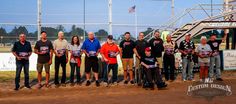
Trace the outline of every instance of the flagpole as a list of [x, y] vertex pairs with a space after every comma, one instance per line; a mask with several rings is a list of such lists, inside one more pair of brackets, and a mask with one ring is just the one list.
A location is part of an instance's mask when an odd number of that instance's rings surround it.
[[135, 4], [135, 15], [134, 13], [135, 17], [135, 37], [137, 40], [138, 29], [137, 24], [138, 26], [137, 13], [137, 8]]

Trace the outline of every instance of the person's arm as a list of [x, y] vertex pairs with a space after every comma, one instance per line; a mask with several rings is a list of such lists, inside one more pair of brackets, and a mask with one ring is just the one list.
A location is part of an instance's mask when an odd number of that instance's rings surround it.
[[141, 58], [136, 49], [135, 47], [133, 50], [136, 56], [140, 59]]
[[143, 62], [141, 62], [141, 66], [142, 65], [148, 69], [150, 67], [148, 65]]
[[32, 55], [32, 49], [30, 41], [29, 44], [30, 48], [29, 51], [28, 55], [29, 54], [28, 58], [29, 57]]
[[55, 56], [60, 57], [62, 56], [58, 54], [56, 49], [57, 47], [56, 46], [56, 42], [55, 40], [53, 44], [54, 52]]
[[98, 43], [98, 49], [96, 53], [96, 55], [97, 57], [100, 52], [101, 46], [99, 40]]
[[181, 41], [179, 48], [179, 52], [184, 55], [188, 54], [183, 50], [183, 46], [184, 47], [182, 42]]
[[122, 48], [121, 47], [119, 48], [120, 54], [120, 59], [122, 59], [122, 54], [123, 56], [122, 52]]
[[16, 53], [16, 42], [15, 42], [12, 48], [12, 54], [18, 59], [16, 60], [21, 60], [21, 59]]
[[120, 52], [119, 48], [120, 47], [116, 46], [116, 51], [117, 51], [115, 55], [117, 56]]
[[224, 34], [224, 36], [222, 38], [222, 42], [223, 44], [226, 40], [227, 36], [227, 34]]
[[177, 43], [173, 43], [175, 44], [174, 51], [174, 53], [177, 53], [178, 51], [178, 47]]

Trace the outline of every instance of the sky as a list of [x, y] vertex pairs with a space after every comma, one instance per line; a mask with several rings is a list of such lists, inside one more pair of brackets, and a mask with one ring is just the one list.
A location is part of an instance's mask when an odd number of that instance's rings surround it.
[[[149, 25], [156, 26], [165, 24], [171, 16], [171, 1], [155, 0], [112, 0], [113, 2], [112, 14], [113, 24], [113, 34], [121, 34], [126, 31], [130, 31], [133, 35], [135, 32], [135, 17], [134, 13], [128, 13], [128, 9], [136, 4], [137, 24], [141, 26], [138, 27], [138, 31], [142, 31], [146, 29]], [[53, 23], [57, 24], [72, 23], [83, 23], [83, 0], [42, 0], [42, 23]], [[28, 24], [37, 24], [37, 0], [0, 0], [0, 26], [6, 28], [9, 30], [16, 25], [1, 25], [4, 23], [10, 23], [17, 24], [15, 23]], [[102, 28], [108, 31], [108, 25], [105, 25], [105, 23], [108, 23], [108, 0], [85, 0], [85, 17], [86, 23], [100, 23], [96, 25], [86, 25], [86, 31], [97, 31], [98, 29]], [[211, 0], [175, 0], [175, 16], [180, 15], [185, 9], [190, 8], [198, 4], [207, 4], [211, 3]], [[224, 0], [213, 0], [213, 4], [222, 4]], [[38, 28], [35, 26], [26, 26], [32, 31]], [[71, 25], [63, 25], [66, 27], [66, 31], [70, 30]], [[201, 14], [196, 14], [196, 17], [205, 17]], [[119, 24], [129, 24], [133, 26], [117, 25]], [[185, 22], [189, 21], [188, 19], [184, 19], [180, 22]], [[42, 25], [45, 26], [56, 26], [54, 25]], [[78, 25], [78, 27], [83, 27], [82, 25]]]

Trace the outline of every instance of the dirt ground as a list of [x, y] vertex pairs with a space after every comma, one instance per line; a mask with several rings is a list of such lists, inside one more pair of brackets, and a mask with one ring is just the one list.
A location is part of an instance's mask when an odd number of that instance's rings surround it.
[[[232, 90], [232, 96], [219, 96], [215, 97], [211, 100], [207, 100], [206, 98], [202, 97], [193, 97], [187, 95], [187, 87], [194, 82], [182, 82], [180, 79], [180, 74], [175, 82], [168, 82], [168, 87], [163, 90], [158, 90], [156, 87], [155, 90], [146, 90], [141, 87], [134, 85], [125, 85], [121, 81], [118, 86], [113, 86], [107, 87], [103, 85], [97, 87], [93, 84], [87, 88], [84, 82], [82, 86], [77, 85], [73, 87], [67, 85], [67, 87], [54, 88], [54, 85], [51, 86], [51, 88], [43, 88], [39, 90], [33, 86], [31, 90], [23, 88], [19, 91], [13, 91], [14, 85], [12, 82], [0, 82], [0, 104], [92, 104], [102, 104], [106, 103], [113, 104], [156, 104], [160, 103], [163, 104], [185, 104], [189, 103], [194, 104], [235, 104], [236, 102], [235, 97], [236, 99], [236, 94], [233, 92], [236, 92], [236, 72], [228, 72], [224, 72], [223, 75], [224, 83], [231, 86]], [[198, 77], [196, 74], [196, 78]]]

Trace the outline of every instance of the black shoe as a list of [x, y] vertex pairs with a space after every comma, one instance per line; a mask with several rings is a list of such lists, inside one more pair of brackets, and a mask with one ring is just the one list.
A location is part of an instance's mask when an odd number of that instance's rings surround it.
[[150, 90], [154, 90], [154, 84], [152, 83], [148, 84], [150, 85]]
[[221, 78], [216, 78], [217, 81], [223, 81], [223, 79]]
[[77, 85], [81, 86], [83, 84], [80, 82], [76, 82]]
[[71, 83], [70, 86], [72, 87], [76, 84], [73, 83]]
[[61, 86], [59, 84], [55, 84], [55, 88], [59, 88]]
[[64, 83], [61, 84], [62, 87], [66, 87], [66, 84]]
[[138, 86], [142, 86], [142, 83], [138, 83]]
[[26, 86], [24, 87], [30, 89], [32, 88], [28, 85]]
[[134, 85], [134, 81], [132, 80], [129, 82], [133, 85]]
[[128, 84], [128, 81], [126, 80], [125, 79], [124, 84]]
[[157, 84], [157, 88], [159, 88], [159, 89], [167, 87], [167, 84], [164, 82], [160, 83]]
[[99, 87], [100, 85], [99, 81], [96, 81], [96, 86]]
[[91, 83], [89, 80], [86, 82], [86, 86], [89, 86]]
[[19, 86], [18, 88], [13, 89], [16, 91], [20, 90], [19, 89]]

